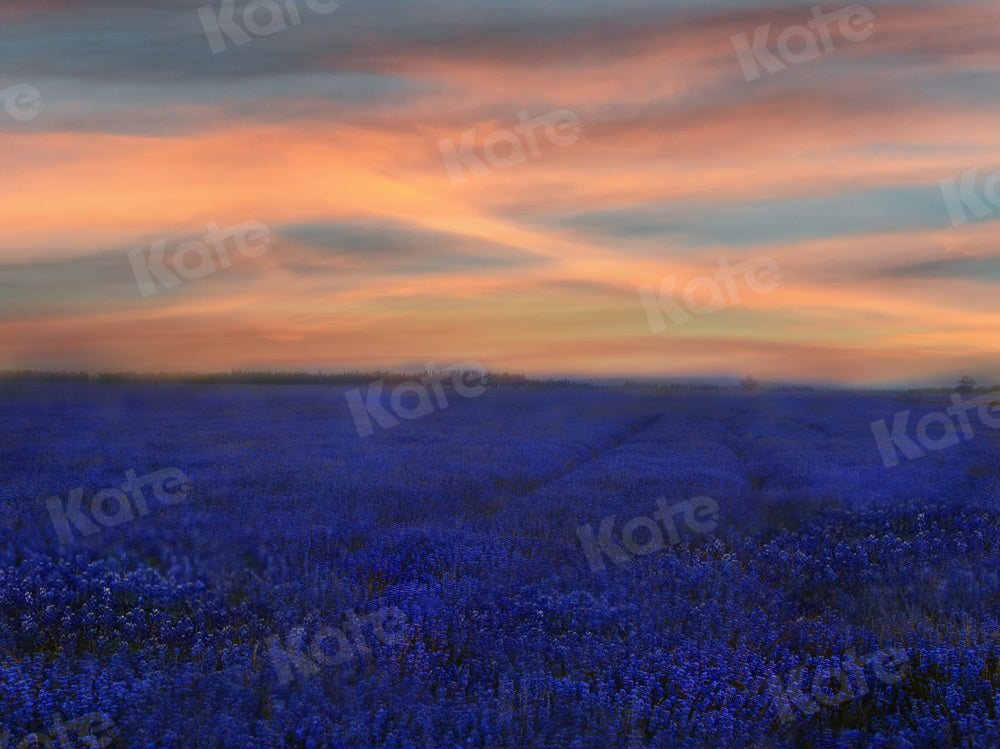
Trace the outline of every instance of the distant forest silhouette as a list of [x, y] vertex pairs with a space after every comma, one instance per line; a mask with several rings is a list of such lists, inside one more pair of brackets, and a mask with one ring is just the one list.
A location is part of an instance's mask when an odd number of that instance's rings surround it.
[[[245, 370], [210, 373], [188, 372], [154, 372], [146, 373], [131, 371], [108, 372], [23, 370], [0, 370], [0, 382], [102, 383], [226, 385], [231, 384], [258, 385], [368, 385], [378, 381], [393, 385], [419, 380], [425, 374], [421, 372], [407, 373], [387, 370], [351, 371], [328, 373], [301, 371]], [[487, 371], [486, 377], [489, 387], [512, 388], [583, 388], [629, 390], [701, 391], [792, 392], [835, 392], [840, 391], [882, 393], [894, 392], [915, 395], [944, 395], [957, 392], [966, 395], [1000, 392], [1000, 386], [976, 386], [973, 378], [963, 378], [951, 386], [918, 388], [818, 387], [802, 384], [759, 381], [752, 376], [730, 383], [699, 381], [675, 382], [665, 378], [560, 378], [540, 379], [517, 373]], [[479, 374], [473, 370], [469, 370], [470, 375]]]
[[[405, 373], [383, 370], [320, 373], [304, 371], [237, 370], [214, 373], [182, 372], [177, 373], [161, 372], [144, 373], [131, 371], [90, 373], [79, 371], [0, 370], [0, 381], [45, 382], [65, 382], [180, 384], [329, 385], [363, 385], [378, 381], [395, 384], [418, 380], [426, 374], [422, 372]], [[489, 384], [504, 387], [574, 386], [585, 387], [586, 383], [568, 380], [543, 380], [531, 379], [522, 374], [489, 372], [485, 375]], [[479, 375], [473, 370], [468, 370], [470, 376]]]

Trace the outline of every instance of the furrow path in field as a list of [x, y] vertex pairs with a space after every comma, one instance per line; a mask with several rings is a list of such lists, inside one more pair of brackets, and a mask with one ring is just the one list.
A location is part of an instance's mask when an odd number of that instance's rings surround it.
[[654, 427], [662, 419], [662, 413], [642, 420], [632, 426], [626, 434], [610, 443], [605, 447], [592, 451], [589, 456], [571, 463], [565, 469], [553, 474], [541, 477], [533, 481], [525, 481], [515, 490], [510, 492], [505, 496], [503, 504], [520, 499], [551, 484], [558, 482], [583, 467], [599, 459], [606, 454], [620, 447], [633, 439], [638, 435]]

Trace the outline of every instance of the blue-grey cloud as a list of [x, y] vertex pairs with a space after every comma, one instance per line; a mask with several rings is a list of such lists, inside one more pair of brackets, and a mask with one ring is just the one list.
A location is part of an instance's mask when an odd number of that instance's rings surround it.
[[280, 227], [276, 230], [279, 236], [313, 249], [322, 260], [336, 259], [357, 270], [386, 274], [414, 274], [538, 265], [545, 262], [544, 258], [524, 250], [473, 237], [424, 229], [389, 221], [351, 221], [306, 223]]
[[596, 211], [567, 216], [548, 223], [610, 238], [662, 238], [670, 241], [672, 247], [683, 243], [694, 249], [710, 245], [724, 245], [733, 247], [770, 245], [796, 241], [920, 229], [938, 229], [950, 226], [951, 220], [939, 187], [919, 185], [860, 190], [847, 193], [775, 200], [660, 203], [611, 211]]

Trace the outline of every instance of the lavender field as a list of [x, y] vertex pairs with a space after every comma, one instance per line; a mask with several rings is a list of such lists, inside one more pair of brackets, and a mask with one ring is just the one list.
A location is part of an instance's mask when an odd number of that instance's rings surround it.
[[0, 558], [0, 747], [58, 746], [201, 747], [982, 747], [1000, 743], [997, 500], [1000, 495], [997, 432], [977, 423], [972, 438], [887, 468], [870, 423], [909, 408], [915, 416], [947, 406], [946, 400], [829, 393], [649, 392], [570, 388], [489, 389], [476, 399], [451, 398], [447, 408], [360, 439], [341, 387], [5, 383], [0, 398], [3, 517]]

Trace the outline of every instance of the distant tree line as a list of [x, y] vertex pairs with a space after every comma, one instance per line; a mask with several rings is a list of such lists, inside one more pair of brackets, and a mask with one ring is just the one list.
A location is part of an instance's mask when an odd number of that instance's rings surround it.
[[[405, 373], [383, 370], [324, 373], [301, 371], [241, 370], [215, 373], [182, 372], [176, 373], [142, 373], [133, 371], [92, 373], [77, 371], [0, 370], [0, 381], [10, 382], [107, 383], [187, 384], [213, 385], [230, 384], [271, 385], [364, 385], [380, 380], [391, 386], [420, 379], [425, 373]], [[521, 374], [505, 372], [487, 372], [486, 381], [490, 387], [513, 388], [548, 387], [595, 387], [590, 384], [564, 379], [533, 379]]]
[[[143, 373], [130, 371], [90, 373], [78, 371], [0, 370], [0, 382], [109, 383], [195, 384], [206, 385], [238, 384], [261, 385], [366, 385], [380, 380], [389, 385], [396, 385], [420, 379], [424, 373], [404, 373], [385, 370], [361, 370], [330, 373], [298, 371], [248, 370], [236, 369], [229, 372], [208, 373], [182, 372]], [[590, 382], [565, 378], [535, 379], [519, 373], [503, 372], [487, 372], [487, 383], [490, 387], [509, 388], [589, 388], [670, 391], [701, 391], [718, 392], [738, 389], [748, 392], [763, 390], [783, 392], [812, 392], [816, 388], [806, 385], [782, 383], [762, 383], [750, 374], [736, 385], [713, 382], [676, 382], [649, 380], [628, 380], [612, 382]], [[963, 394], [987, 393], [1000, 390], [1000, 384], [989, 387], [978, 386], [974, 378], [965, 375], [950, 387], [908, 389], [907, 394], [946, 394], [956, 392]]]
[[963, 395], [972, 395], [978, 393], [982, 394], [992, 392], [1000, 391], [1000, 385], [986, 386], [979, 386], [976, 379], [970, 376], [962, 376], [953, 386], [936, 388], [917, 388], [908, 390], [907, 393], [912, 394], [944, 394], [957, 393]]

